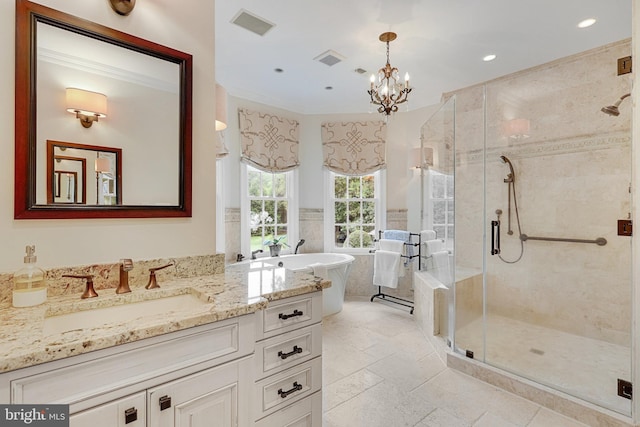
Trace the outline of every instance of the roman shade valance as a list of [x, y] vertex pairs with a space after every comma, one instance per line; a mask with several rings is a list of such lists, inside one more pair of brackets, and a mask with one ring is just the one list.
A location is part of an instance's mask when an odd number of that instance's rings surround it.
[[241, 140], [242, 160], [261, 170], [268, 172], [283, 172], [291, 170], [299, 166], [298, 152], [299, 144], [299, 122], [269, 114], [243, 109], [238, 109]]
[[381, 121], [368, 121], [366, 122], [329, 122], [321, 124], [324, 163], [325, 167], [334, 172], [346, 175], [363, 175], [371, 173], [383, 168], [386, 160], [385, 148], [386, 136], [386, 123]]

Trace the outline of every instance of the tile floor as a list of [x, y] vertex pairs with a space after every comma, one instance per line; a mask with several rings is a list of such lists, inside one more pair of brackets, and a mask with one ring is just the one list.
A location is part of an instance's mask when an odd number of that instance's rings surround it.
[[584, 425], [526, 400], [449, 368], [440, 360], [431, 344], [423, 337], [410, 314], [402, 308], [379, 302], [369, 302], [368, 298], [347, 298], [342, 312], [323, 319], [323, 427], [396, 427], [405, 426], [428, 427], [509, 427], [516, 426], [539, 427], [576, 427]]

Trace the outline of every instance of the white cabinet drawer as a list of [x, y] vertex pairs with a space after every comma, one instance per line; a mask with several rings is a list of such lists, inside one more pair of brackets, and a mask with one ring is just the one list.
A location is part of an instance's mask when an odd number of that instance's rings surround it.
[[287, 298], [282, 300], [270, 302], [267, 308], [263, 310], [259, 314], [257, 324], [256, 339], [258, 340], [269, 337], [320, 322], [322, 317], [322, 292], [315, 292], [313, 293], [295, 297]]
[[[113, 395], [107, 395], [105, 401], [95, 397], [136, 384], [146, 387], [148, 381], [178, 370], [213, 360], [223, 363], [250, 353], [253, 349], [253, 335], [251, 317], [245, 316], [188, 330], [166, 335], [166, 340], [146, 345], [140, 345], [143, 341], [133, 344], [137, 347], [127, 351], [125, 346], [96, 352], [95, 359], [73, 364], [73, 359], [66, 360], [68, 365], [33, 375], [13, 379], [11, 383], [12, 403], [46, 403], [75, 404], [91, 398], [91, 407], [113, 399]], [[100, 357], [103, 353], [107, 351], [107, 355]], [[121, 351], [114, 354], [114, 350]]]
[[322, 427], [322, 392], [318, 391], [312, 395], [280, 410], [258, 421], [253, 425], [256, 427]]
[[320, 356], [307, 362], [304, 362], [291, 368], [256, 382], [254, 390], [254, 419], [259, 419], [303, 398], [312, 394], [321, 389], [322, 375], [322, 361]]
[[321, 355], [322, 349], [322, 331], [320, 323], [299, 329], [257, 342], [256, 347], [255, 359], [256, 365], [256, 379], [260, 379], [284, 369]]
[[70, 427], [146, 427], [146, 396], [145, 392], [140, 392], [136, 394], [77, 413], [70, 416]]

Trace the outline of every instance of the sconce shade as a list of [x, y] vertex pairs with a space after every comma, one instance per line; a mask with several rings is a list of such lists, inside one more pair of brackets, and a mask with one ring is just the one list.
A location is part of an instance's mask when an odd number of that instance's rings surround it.
[[416, 147], [411, 150], [410, 168], [420, 169], [421, 168], [428, 168], [429, 166], [433, 166], [433, 148], [429, 147]]
[[530, 122], [528, 119], [521, 118], [511, 119], [504, 123], [504, 135], [512, 139], [524, 139], [529, 137], [530, 127]]
[[110, 160], [107, 158], [101, 157], [103, 158], [96, 158], [95, 161], [95, 171], [98, 173], [103, 173], [110, 172]]
[[79, 118], [84, 127], [90, 127], [93, 121], [98, 121], [98, 118], [103, 118], [107, 116], [107, 99], [106, 95], [100, 93], [74, 88], [66, 88], [66, 103], [67, 111], [71, 113], [75, 113], [77, 118]]
[[227, 126], [227, 93], [225, 89], [220, 85], [216, 83], [216, 109], [215, 130], [218, 131], [224, 130]]

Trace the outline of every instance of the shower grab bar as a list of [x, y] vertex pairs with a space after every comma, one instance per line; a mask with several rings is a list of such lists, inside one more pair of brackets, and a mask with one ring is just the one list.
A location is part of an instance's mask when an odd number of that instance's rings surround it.
[[500, 254], [500, 221], [492, 220], [491, 223], [491, 255]]
[[519, 238], [523, 241], [531, 240], [548, 241], [566, 242], [583, 243], [591, 243], [596, 244], [600, 246], [603, 246], [607, 244], [607, 240], [602, 237], [597, 238], [594, 240], [577, 239], [567, 238], [562, 238], [540, 237], [535, 237], [529, 236], [525, 234], [521, 234]]

